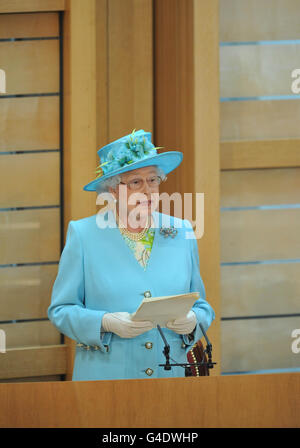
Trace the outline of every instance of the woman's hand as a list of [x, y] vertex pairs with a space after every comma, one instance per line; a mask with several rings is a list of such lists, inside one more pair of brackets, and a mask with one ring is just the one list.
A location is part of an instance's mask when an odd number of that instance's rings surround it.
[[166, 324], [167, 328], [168, 328], [179, 334], [188, 334], [192, 333], [197, 323], [197, 321], [196, 314], [191, 310], [185, 317], [176, 319], [174, 321], [170, 321]]
[[152, 329], [154, 326], [152, 322], [148, 321], [132, 321], [129, 312], [117, 312], [115, 313], [107, 313], [103, 315], [102, 322], [102, 329], [107, 332], [112, 332], [123, 338], [132, 338]]

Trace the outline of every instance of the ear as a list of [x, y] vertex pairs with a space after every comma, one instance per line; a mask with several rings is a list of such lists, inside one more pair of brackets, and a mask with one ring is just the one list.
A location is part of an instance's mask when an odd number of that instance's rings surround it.
[[117, 200], [117, 196], [116, 189], [111, 188], [113, 187], [108, 187], [108, 190], [111, 194], [115, 200], [115, 201]]

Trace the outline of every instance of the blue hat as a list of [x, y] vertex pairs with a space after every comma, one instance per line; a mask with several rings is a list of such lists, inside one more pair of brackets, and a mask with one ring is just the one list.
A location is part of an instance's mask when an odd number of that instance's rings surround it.
[[151, 141], [151, 133], [143, 130], [134, 131], [130, 134], [125, 136], [103, 147], [97, 151], [100, 159], [100, 163], [96, 171], [98, 175], [95, 179], [83, 187], [84, 191], [96, 191], [96, 187], [102, 182], [110, 177], [129, 171], [147, 166], [156, 165], [160, 167], [166, 175], [182, 163], [183, 153], [178, 151], [169, 151], [158, 154], [157, 151], [161, 147], [155, 147]]

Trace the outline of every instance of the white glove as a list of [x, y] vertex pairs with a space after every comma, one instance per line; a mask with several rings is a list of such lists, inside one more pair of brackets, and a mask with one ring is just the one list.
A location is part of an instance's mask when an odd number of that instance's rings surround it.
[[184, 317], [175, 319], [174, 321], [170, 321], [166, 324], [167, 328], [168, 328], [179, 334], [191, 334], [194, 329], [197, 323], [197, 320], [196, 315], [194, 311], [190, 310], [188, 314]]
[[107, 313], [103, 315], [102, 322], [102, 329], [106, 332], [112, 332], [123, 338], [132, 338], [152, 329], [154, 326], [152, 322], [148, 321], [132, 321], [129, 312], [117, 312], [115, 313]]

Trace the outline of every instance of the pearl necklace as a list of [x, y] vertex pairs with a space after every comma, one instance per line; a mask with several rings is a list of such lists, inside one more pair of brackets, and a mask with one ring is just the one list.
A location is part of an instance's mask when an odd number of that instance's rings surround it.
[[[134, 241], [138, 241], [142, 239], [145, 235], [149, 229], [150, 226], [148, 222], [147, 225], [141, 232], [130, 232], [125, 226], [123, 227], [119, 227], [119, 229], [122, 234], [123, 235], [130, 239]], [[117, 212], [116, 213], [118, 221], [124, 225]]]

